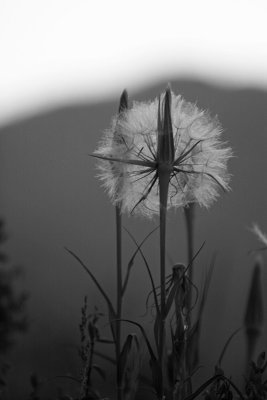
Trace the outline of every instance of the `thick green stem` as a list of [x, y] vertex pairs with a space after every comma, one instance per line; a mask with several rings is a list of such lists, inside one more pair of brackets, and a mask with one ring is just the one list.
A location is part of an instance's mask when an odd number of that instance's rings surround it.
[[121, 235], [122, 230], [121, 211], [119, 206], [116, 206], [116, 248], [117, 270], [117, 318], [118, 320], [116, 324], [116, 344], [115, 342], [116, 350], [116, 354], [117, 376], [117, 399], [122, 400], [122, 394], [121, 381], [120, 383], [121, 377], [121, 372], [119, 368], [120, 362], [119, 364], [119, 360], [121, 349], [121, 324], [120, 320], [122, 316], [122, 233]]
[[165, 272], [165, 266], [166, 244], [166, 227], [167, 205], [168, 194], [169, 180], [170, 174], [168, 170], [159, 171], [159, 184], [160, 206], [160, 272], [161, 294], [161, 301], [160, 314], [161, 312], [159, 335], [159, 360], [161, 372], [160, 393], [160, 399], [164, 399], [164, 374], [165, 364], [164, 366], [165, 359], [164, 355], [165, 347], [165, 309], [166, 301]]

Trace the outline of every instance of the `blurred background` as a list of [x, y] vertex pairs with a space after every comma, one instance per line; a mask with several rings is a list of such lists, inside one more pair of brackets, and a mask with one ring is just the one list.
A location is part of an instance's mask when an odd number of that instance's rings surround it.
[[[218, 255], [205, 312], [201, 343], [201, 369], [196, 381], [211, 375], [220, 352], [229, 335], [242, 324], [254, 259], [248, 251], [261, 246], [250, 231], [253, 222], [257, 222], [263, 231], [267, 231], [267, 195], [265, 174], [267, 170], [267, 54], [266, 1], [164, 1], [116, 1], [57, 0], [37, 1], [1, 0], [0, 5], [0, 51], [0, 218], [4, 220], [8, 240], [1, 246], [13, 266], [21, 266], [23, 273], [15, 282], [15, 292], [29, 294], [25, 309], [29, 326], [24, 333], [15, 335], [15, 344], [4, 357], [9, 364], [7, 396], [12, 399], [25, 398], [30, 392], [30, 375], [34, 372], [42, 379], [52, 379], [44, 385], [42, 393], [54, 394], [60, 385], [75, 390], [75, 383], [53, 379], [56, 375], [78, 375], [80, 363], [78, 356], [80, 309], [87, 294], [90, 309], [97, 305], [101, 311], [106, 312], [105, 305], [89, 278], [65, 250], [65, 246], [76, 252], [92, 270], [115, 301], [115, 221], [114, 210], [96, 178], [95, 161], [88, 156], [96, 147], [104, 129], [109, 127], [112, 116], [117, 112], [119, 97], [124, 88], [129, 89], [130, 101], [154, 99], [170, 82], [174, 92], [181, 94], [188, 100], [218, 116], [224, 129], [223, 137], [233, 149], [235, 157], [228, 164], [232, 175], [231, 192], [222, 195], [215, 205], [208, 210], [196, 209], [195, 249], [207, 241], [195, 265], [195, 283], [200, 287], [213, 254]], [[145, 312], [145, 298], [151, 287], [141, 259], [137, 258], [124, 308], [126, 315], [143, 323], [150, 332], [152, 324], [139, 316]], [[168, 217], [168, 272], [174, 262], [186, 262], [186, 248], [184, 214], [179, 210]], [[223, 367], [239, 383], [244, 372], [245, 348], [244, 336], [241, 332], [234, 340], [225, 357]], [[124, 217], [124, 224], [140, 242], [158, 222]], [[158, 280], [158, 232], [143, 245], [148, 261]], [[124, 267], [136, 249], [126, 234], [124, 240]], [[265, 327], [257, 351], [267, 350]], [[107, 396], [112, 385], [112, 371], [109, 381], [101, 390]], [[262, 270], [262, 288], [267, 285], [267, 273]], [[105, 336], [110, 333], [102, 320]], [[125, 332], [134, 330], [126, 327]]]

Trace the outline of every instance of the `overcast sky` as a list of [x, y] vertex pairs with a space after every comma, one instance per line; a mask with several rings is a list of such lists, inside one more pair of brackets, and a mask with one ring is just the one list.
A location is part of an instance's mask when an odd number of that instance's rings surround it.
[[85, 98], [94, 99], [121, 93], [124, 87], [132, 90], [161, 78], [186, 76], [211, 80], [222, 84], [267, 87], [267, 0], [222, 0], [186, 0], [136, 0], [132, 1], [118, 0], [0, 0], [0, 52], [1, 56], [0, 81], [0, 123], [24, 112], [28, 113], [36, 109]]

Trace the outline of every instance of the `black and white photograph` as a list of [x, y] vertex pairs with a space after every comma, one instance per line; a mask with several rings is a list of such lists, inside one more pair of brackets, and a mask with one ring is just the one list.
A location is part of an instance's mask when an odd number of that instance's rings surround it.
[[263, 0], [183, 0], [110, 0], [0, 0], [0, 400], [267, 400], [267, 178], [267, 72], [267, 2]]

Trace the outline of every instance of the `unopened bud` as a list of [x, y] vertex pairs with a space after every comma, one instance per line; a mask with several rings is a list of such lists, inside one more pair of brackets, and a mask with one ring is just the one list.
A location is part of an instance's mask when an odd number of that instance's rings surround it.
[[119, 108], [119, 113], [123, 112], [124, 111], [128, 108], [128, 94], [126, 89], [125, 88], [121, 95], [120, 99]]

